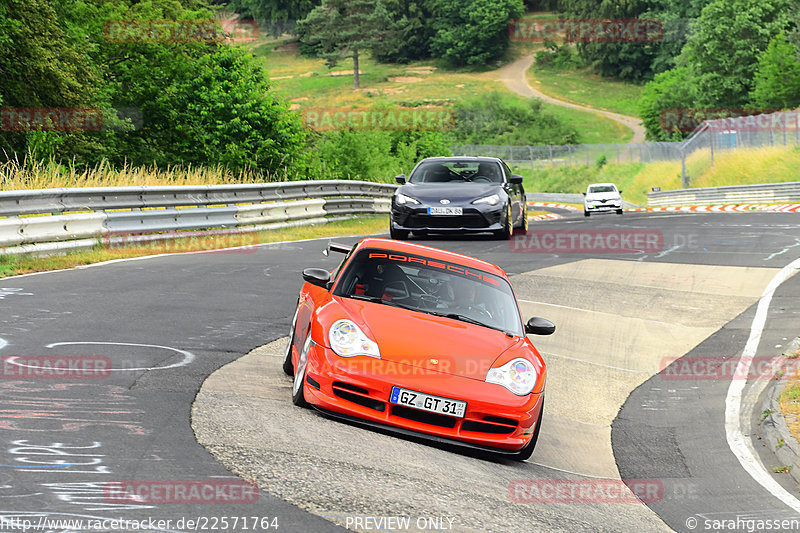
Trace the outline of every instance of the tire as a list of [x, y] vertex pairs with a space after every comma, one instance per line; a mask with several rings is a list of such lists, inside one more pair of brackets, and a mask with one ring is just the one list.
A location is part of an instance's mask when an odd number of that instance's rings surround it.
[[502, 240], [510, 240], [513, 234], [513, 226], [511, 218], [511, 208], [510, 203], [507, 207], [502, 229], [495, 232], [495, 238]]
[[299, 312], [299, 306], [298, 306], [294, 315], [292, 322], [290, 337], [282, 365], [283, 371], [289, 376], [294, 376], [294, 368], [292, 360], [292, 349], [295, 338], [295, 330], [297, 319]]
[[310, 329], [298, 358], [297, 370], [294, 373], [294, 379], [292, 389], [292, 400], [293, 404], [299, 407], [306, 407], [309, 405], [306, 401], [304, 395], [305, 377], [310, 349], [311, 341]]
[[530, 458], [538, 441], [544, 409], [544, 399], [542, 403], [539, 416], [536, 424], [536, 428], [532, 437], [528, 444], [515, 455], [513, 456], [515, 460], [524, 461]]
[[619, 209], [617, 211], [616, 209], [616, 213], [619, 215], [622, 215], [623, 213], [623, 209]]
[[527, 212], [527, 204], [524, 204], [522, 216], [522, 219], [520, 223], [519, 232], [523, 234], [527, 234], [529, 228], [529, 224]]
[[397, 240], [404, 240], [408, 239], [409, 235], [409, 231], [405, 230], [396, 230], [390, 223], [390, 238]]
[[584, 215], [585, 217], [589, 217], [590, 216], [590, 212], [584, 210]]

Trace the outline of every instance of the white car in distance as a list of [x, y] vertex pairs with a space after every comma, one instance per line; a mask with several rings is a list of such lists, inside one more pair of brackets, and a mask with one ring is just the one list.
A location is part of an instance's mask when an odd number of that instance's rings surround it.
[[586, 192], [584, 192], [584, 216], [588, 217], [593, 213], [615, 211], [618, 215], [623, 213], [621, 193], [624, 191], [618, 189], [614, 183], [599, 183], [589, 185]]

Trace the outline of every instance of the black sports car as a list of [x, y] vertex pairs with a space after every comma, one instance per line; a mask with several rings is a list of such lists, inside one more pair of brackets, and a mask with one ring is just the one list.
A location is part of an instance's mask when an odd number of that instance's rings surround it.
[[467, 233], [492, 232], [497, 238], [510, 239], [516, 228], [527, 231], [527, 208], [521, 176], [512, 174], [506, 163], [499, 159], [486, 157], [435, 157], [425, 159], [417, 164], [407, 180], [404, 174], [397, 176], [396, 181], [401, 185], [392, 197], [390, 228], [391, 237], [395, 239], [406, 239], [411, 231], [417, 234], [459, 232]]

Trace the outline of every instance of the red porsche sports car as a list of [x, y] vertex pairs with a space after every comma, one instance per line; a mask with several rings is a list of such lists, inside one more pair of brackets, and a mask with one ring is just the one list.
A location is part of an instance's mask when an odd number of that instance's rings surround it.
[[366, 238], [352, 248], [334, 244], [328, 250], [347, 254], [339, 267], [333, 272], [317, 268], [306, 269], [283, 366], [286, 373], [293, 377], [292, 401], [299, 406], [310, 405], [326, 414], [370, 426], [380, 426], [404, 434], [506, 454], [523, 461], [532, 455], [540, 429], [546, 376], [545, 362], [525, 334], [549, 335], [556, 329], [550, 321], [535, 317], [523, 325], [518, 304], [505, 273], [496, 265], [460, 254], [395, 240]]

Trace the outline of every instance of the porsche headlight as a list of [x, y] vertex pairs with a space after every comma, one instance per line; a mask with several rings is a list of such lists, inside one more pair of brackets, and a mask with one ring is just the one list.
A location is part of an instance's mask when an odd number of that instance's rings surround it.
[[395, 194], [395, 201], [398, 205], [415, 204], [421, 204], [418, 200], [412, 197], [399, 193]]
[[516, 395], [523, 396], [529, 394], [533, 389], [536, 383], [537, 377], [536, 371], [532, 363], [525, 359], [517, 358], [498, 368], [491, 368], [488, 372], [485, 381], [491, 383], [502, 385]]
[[340, 319], [333, 324], [329, 331], [329, 338], [330, 346], [336, 354], [342, 357], [351, 357], [359, 355], [364, 355], [377, 358], [380, 358], [380, 352], [377, 343], [367, 337], [356, 324], [349, 320], [345, 319]]
[[474, 204], [487, 204], [492, 206], [497, 205], [500, 201], [500, 197], [496, 194], [492, 194], [492, 195], [480, 198], [471, 202]]

